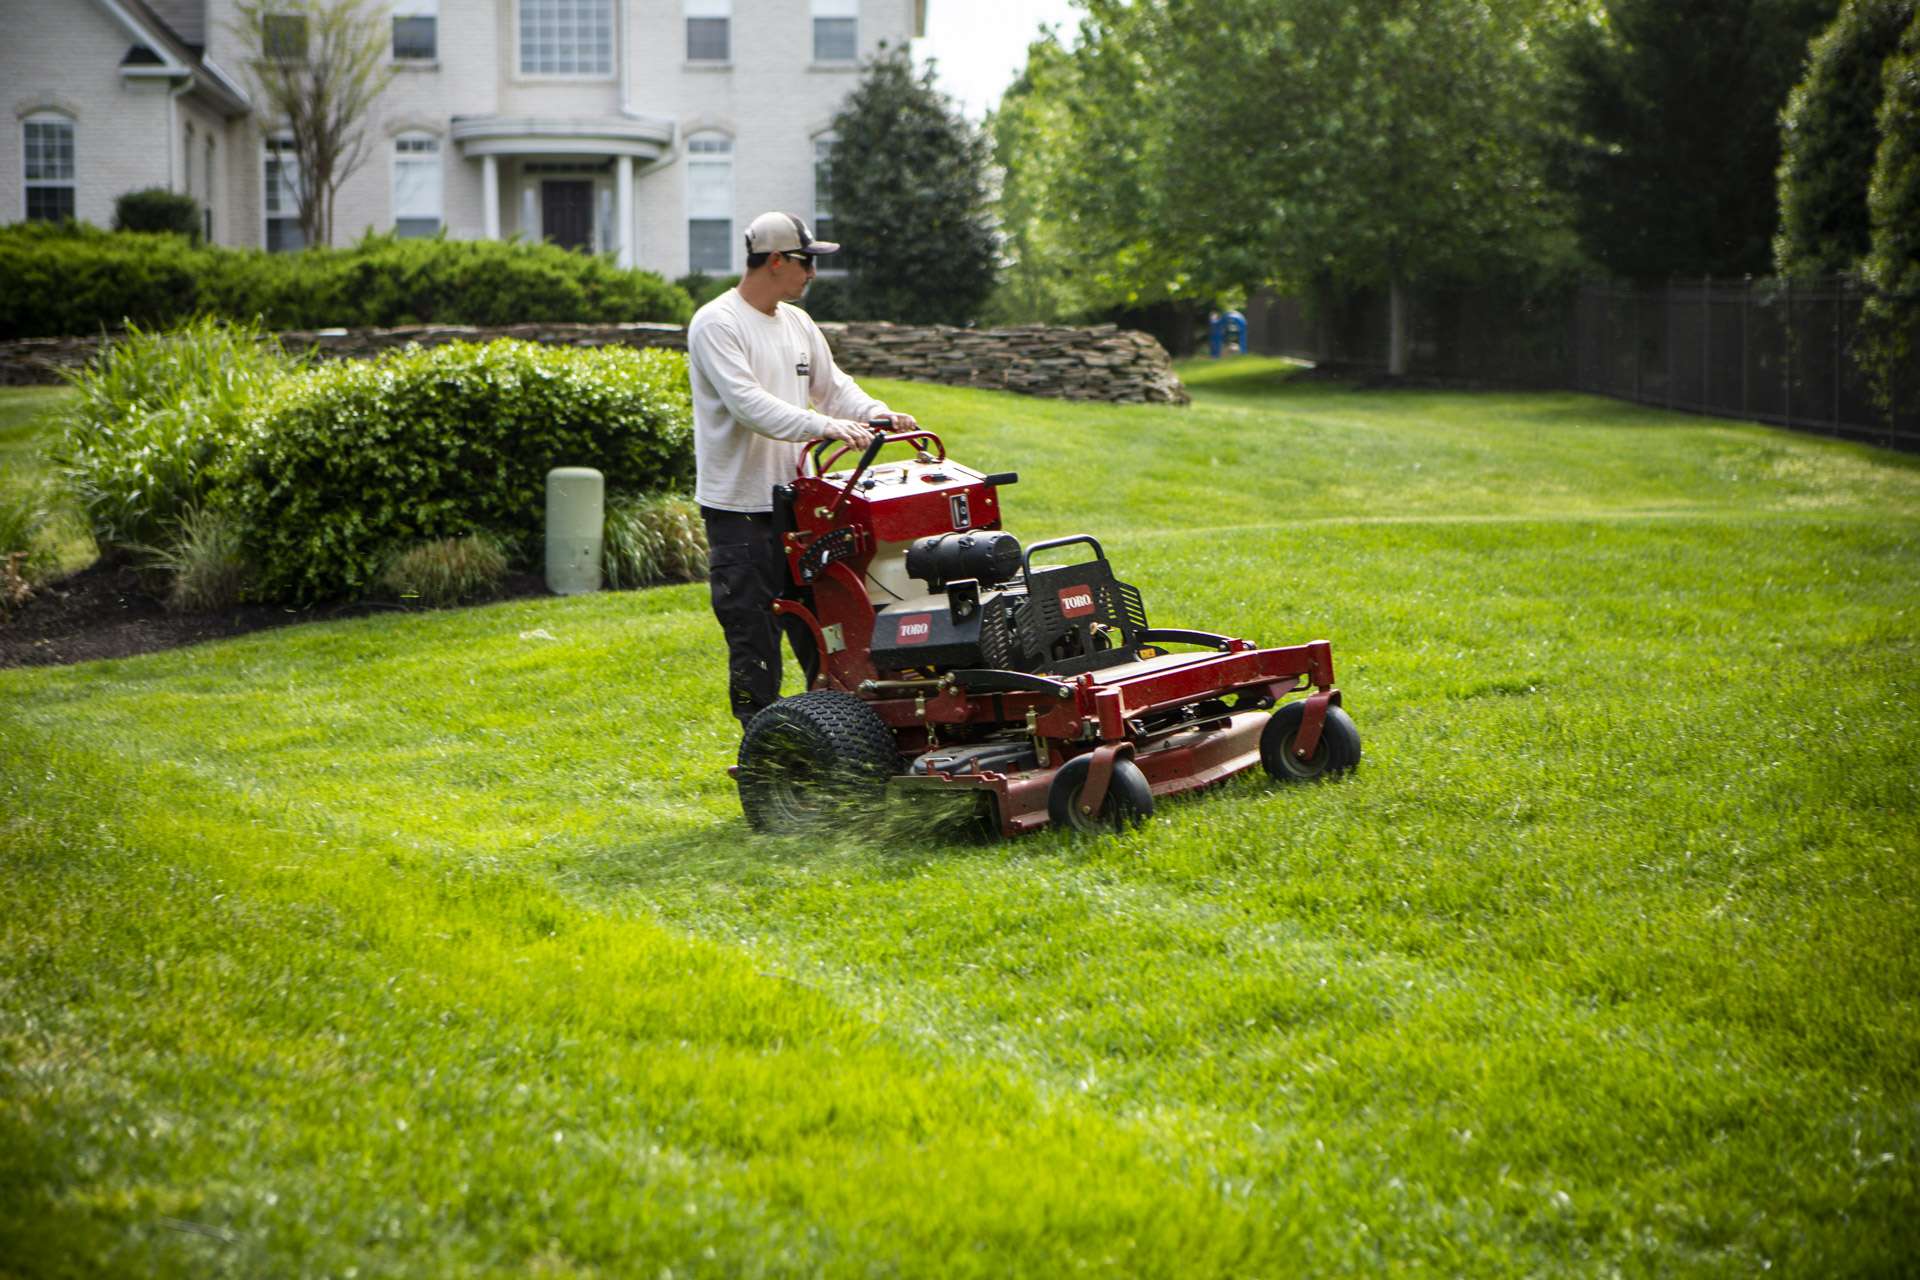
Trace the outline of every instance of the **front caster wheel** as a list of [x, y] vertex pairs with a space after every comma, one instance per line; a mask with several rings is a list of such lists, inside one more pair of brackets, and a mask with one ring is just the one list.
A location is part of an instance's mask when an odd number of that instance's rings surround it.
[[1357, 765], [1361, 758], [1361, 740], [1356, 726], [1344, 710], [1337, 706], [1328, 705], [1317, 746], [1309, 757], [1302, 759], [1294, 751], [1305, 711], [1305, 702], [1283, 704], [1272, 716], [1260, 735], [1260, 753], [1263, 766], [1272, 777], [1280, 781], [1302, 782], [1343, 773]]
[[1057, 772], [1050, 786], [1048, 800], [1049, 818], [1054, 825], [1082, 833], [1113, 833], [1139, 824], [1153, 814], [1154, 800], [1148, 780], [1136, 764], [1124, 757], [1115, 759], [1105, 799], [1098, 814], [1083, 813], [1081, 799], [1093, 758], [1089, 754], [1073, 758]]

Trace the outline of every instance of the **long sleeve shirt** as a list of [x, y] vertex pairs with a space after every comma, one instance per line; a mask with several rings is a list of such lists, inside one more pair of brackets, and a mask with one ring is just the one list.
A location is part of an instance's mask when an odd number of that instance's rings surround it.
[[703, 506], [742, 512], [770, 511], [772, 486], [793, 480], [802, 449], [823, 436], [827, 418], [867, 420], [889, 411], [836, 366], [824, 335], [804, 309], [778, 303], [775, 315], [766, 315], [730, 289], [701, 308], [688, 327], [688, 344], [697, 466], [696, 499]]

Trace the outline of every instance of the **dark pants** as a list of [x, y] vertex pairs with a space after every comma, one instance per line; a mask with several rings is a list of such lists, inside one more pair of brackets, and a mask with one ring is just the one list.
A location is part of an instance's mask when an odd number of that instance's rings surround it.
[[780, 632], [784, 630], [810, 687], [818, 671], [819, 657], [810, 629], [796, 618], [775, 616], [770, 610], [775, 597], [803, 598], [790, 582], [770, 514], [731, 512], [701, 507], [709, 548], [709, 578], [712, 607], [728, 644], [729, 708], [744, 727], [755, 713], [778, 699], [782, 677]]

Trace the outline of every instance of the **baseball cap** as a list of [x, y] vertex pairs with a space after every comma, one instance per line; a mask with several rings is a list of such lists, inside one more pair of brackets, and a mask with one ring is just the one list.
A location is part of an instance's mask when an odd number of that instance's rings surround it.
[[748, 254], [771, 253], [787, 253], [815, 255], [836, 253], [841, 247], [838, 243], [815, 240], [805, 222], [796, 215], [782, 212], [767, 212], [755, 217], [744, 235]]

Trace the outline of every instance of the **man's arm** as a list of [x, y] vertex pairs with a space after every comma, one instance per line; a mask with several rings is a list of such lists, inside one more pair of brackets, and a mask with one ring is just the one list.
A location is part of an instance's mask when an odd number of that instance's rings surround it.
[[750, 366], [738, 334], [723, 324], [703, 324], [689, 334], [689, 356], [712, 386], [735, 421], [753, 431], [772, 438], [800, 442], [832, 437], [863, 445], [871, 434], [856, 423], [839, 423], [775, 397], [759, 385]]

